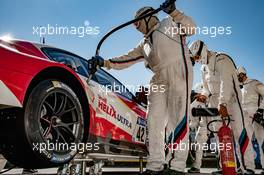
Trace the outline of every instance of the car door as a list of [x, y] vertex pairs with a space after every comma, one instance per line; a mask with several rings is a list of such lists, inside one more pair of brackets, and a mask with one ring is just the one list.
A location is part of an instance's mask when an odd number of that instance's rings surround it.
[[106, 122], [103, 126], [107, 132], [107, 136], [114, 140], [136, 144], [145, 144], [146, 138], [146, 109], [138, 104], [134, 101], [134, 97], [131, 92], [129, 92], [127, 88], [116, 79], [106, 72], [100, 69], [95, 75], [101, 85], [105, 86], [104, 99], [99, 97], [99, 107], [106, 115]]

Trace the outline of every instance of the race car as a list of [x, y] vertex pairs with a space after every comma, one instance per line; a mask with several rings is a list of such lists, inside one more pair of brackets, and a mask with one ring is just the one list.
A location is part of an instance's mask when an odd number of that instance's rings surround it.
[[104, 157], [123, 156], [128, 156], [137, 157], [146, 156], [146, 106], [141, 102], [119, 81], [103, 69], [99, 69], [92, 77], [91, 81], [87, 81], [89, 76], [88, 65], [87, 60], [73, 53], [54, 47], [42, 44], [26, 41], [25, 40], [0, 40], [0, 149], [5, 158], [13, 164], [20, 167], [27, 168], [42, 168], [60, 166], [71, 161], [77, 153], [85, 152], [97, 154]]

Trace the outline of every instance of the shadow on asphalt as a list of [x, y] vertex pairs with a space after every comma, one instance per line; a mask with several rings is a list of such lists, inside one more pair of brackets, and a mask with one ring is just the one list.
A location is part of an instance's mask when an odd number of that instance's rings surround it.
[[[103, 175], [140, 175], [137, 173], [103, 173]], [[188, 175], [209, 175], [210, 173], [206, 174], [185, 174]]]

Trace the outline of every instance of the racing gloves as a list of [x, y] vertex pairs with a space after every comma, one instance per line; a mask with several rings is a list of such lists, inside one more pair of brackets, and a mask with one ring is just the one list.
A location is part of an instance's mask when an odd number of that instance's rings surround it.
[[206, 103], [207, 97], [205, 95], [197, 94], [195, 97], [197, 101], [202, 103]]
[[219, 115], [222, 116], [220, 117], [224, 119], [228, 117], [229, 117], [229, 115], [227, 109], [226, 104], [220, 104], [219, 107]]
[[170, 14], [175, 10], [176, 10], [175, 0], [167, 0], [160, 6], [163, 11], [168, 14]]
[[264, 109], [259, 108], [256, 112], [257, 114], [263, 117]]
[[264, 118], [263, 117], [264, 109], [259, 108], [254, 115], [253, 120], [254, 121], [258, 123], [259, 124], [264, 128]]
[[94, 74], [97, 70], [98, 66], [100, 68], [104, 66], [104, 59], [100, 56], [96, 56], [92, 57], [89, 61], [88, 59], [88, 69], [90, 74]]

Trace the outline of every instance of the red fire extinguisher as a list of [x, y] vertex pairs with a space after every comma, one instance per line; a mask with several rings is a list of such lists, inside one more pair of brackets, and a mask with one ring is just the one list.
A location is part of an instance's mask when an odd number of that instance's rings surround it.
[[[236, 168], [235, 151], [234, 144], [233, 133], [229, 125], [231, 121], [230, 117], [228, 117], [228, 119], [217, 120], [213, 120], [208, 123], [207, 128], [210, 132], [215, 133], [217, 133], [219, 138], [219, 143], [221, 146], [219, 145], [220, 154], [220, 158], [222, 166], [222, 169], [223, 175], [236, 175]], [[192, 110], [192, 114], [194, 117], [201, 116], [207, 117], [210, 116], [219, 116], [219, 113], [217, 108], [193, 108]], [[218, 131], [212, 131], [210, 125], [215, 122], [222, 122], [223, 124]]]
[[219, 140], [219, 144], [222, 144], [223, 146], [220, 150], [220, 158], [222, 166], [222, 169], [223, 175], [236, 175], [236, 163], [235, 156], [233, 135], [232, 131], [226, 124], [224, 120], [223, 121], [223, 126], [219, 129], [218, 134]]

